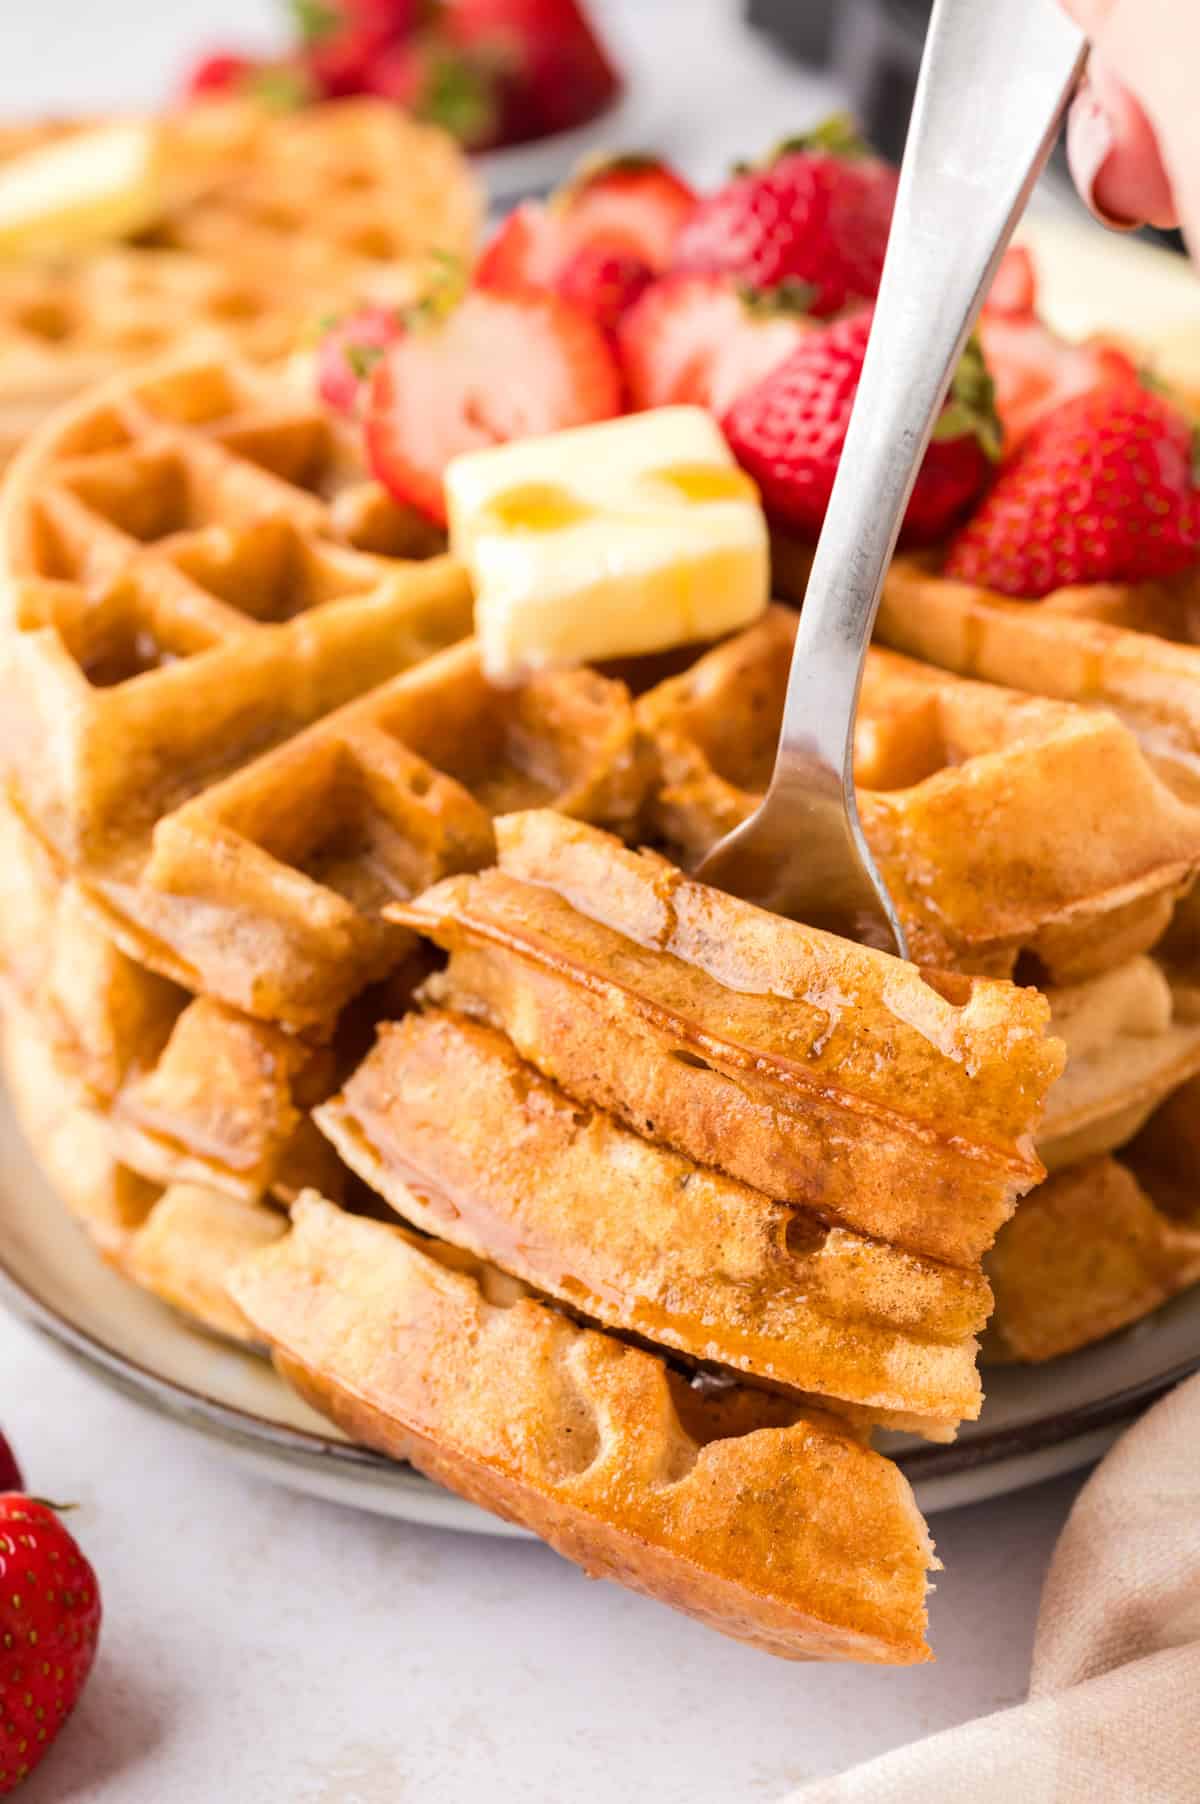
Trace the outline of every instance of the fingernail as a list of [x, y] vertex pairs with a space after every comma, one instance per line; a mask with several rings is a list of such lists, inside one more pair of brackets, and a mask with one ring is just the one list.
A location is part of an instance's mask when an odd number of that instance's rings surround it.
[[1113, 229], [1125, 231], [1134, 230], [1141, 222], [1111, 214], [1097, 201], [1096, 188], [1102, 171], [1115, 146], [1113, 128], [1107, 112], [1091, 86], [1085, 83], [1076, 95], [1069, 113], [1067, 129], [1067, 155], [1070, 171], [1081, 196], [1091, 212], [1100, 222]]

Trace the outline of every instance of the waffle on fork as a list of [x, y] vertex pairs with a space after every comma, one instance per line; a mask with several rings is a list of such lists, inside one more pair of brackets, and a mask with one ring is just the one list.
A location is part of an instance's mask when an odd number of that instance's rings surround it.
[[[921, 964], [996, 974], [1009, 973], [1023, 952], [1052, 984], [1079, 981], [1148, 949], [1161, 938], [1177, 900], [1200, 866], [1200, 805], [1172, 793], [1126, 728], [1109, 713], [964, 680], [874, 648], [867, 657], [856, 744], [856, 769], [863, 826]], [[658, 772], [646, 815], [647, 831], [669, 854], [691, 863], [753, 809], [765, 786], [778, 733], [795, 617], [780, 608], [641, 697], [638, 718], [657, 748]]]

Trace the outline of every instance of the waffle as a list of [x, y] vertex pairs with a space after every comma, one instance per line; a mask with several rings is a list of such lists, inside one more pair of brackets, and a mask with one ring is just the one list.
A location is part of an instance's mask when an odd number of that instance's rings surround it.
[[588, 828], [535, 812], [499, 823], [499, 867], [476, 877], [448, 880], [395, 914], [452, 953], [448, 971], [426, 988], [437, 1001], [506, 1033], [522, 1056], [570, 1093], [741, 1182], [855, 1231], [961, 1267], [976, 1261], [1019, 1194], [1042, 1176], [1028, 1132], [1057, 1068], [1057, 1056], [1040, 1041], [1046, 1005], [985, 981], [944, 977], [926, 984], [912, 968], [773, 917], [688, 881], [661, 860], [627, 852]]
[[239, 273], [188, 253], [144, 247], [124, 247], [50, 264], [0, 264], [0, 467], [9, 461], [28, 434], [55, 409], [98, 382], [168, 353], [237, 356], [267, 362], [293, 352], [311, 316], [312, 300], [263, 276]]
[[1049, 993], [1052, 1030], [1067, 1046], [1067, 1065], [1050, 1094], [1038, 1136], [1038, 1153], [1053, 1173], [1122, 1146], [1136, 1135], [1160, 1103], [1200, 1070], [1200, 1022], [1177, 1004], [1165, 971], [1153, 960], [1143, 955], [1084, 983]]
[[226, 1277], [241, 1260], [286, 1232], [286, 1217], [264, 1204], [235, 1198], [209, 1188], [179, 1184], [164, 1189], [131, 1169], [119, 1157], [109, 1123], [55, 1054], [34, 1017], [8, 999], [3, 1019], [3, 1063], [7, 1084], [25, 1135], [48, 1177], [72, 1214], [110, 1264], [201, 1327], [244, 1344], [254, 1344], [257, 1337], [226, 1291]]
[[413, 562], [352, 549], [361, 533], [376, 542], [387, 524], [336, 426], [308, 407], [278, 407], [251, 377], [208, 365], [113, 386], [33, 444], [10, 478], [0, 549], [16, 579], [0, 757], [15, 803], [78, 883], [124, 950], [177, 983], [288, 1027], [328, 1034], [343, 1004], [402, 957], [406, 936], [378, 919], [378, 904], [492, 857], [491, 813], [538, 801], [621, 826], [636, 819], [647, 774], [626, 689], [589, 671], [551, 673], [505, 692], [486, 685], [473, 644], [410, 669], [469, 625], [470, 597], [461, 568], [445, 557]]
[[[856, 742], [856, 772], [863, 825], [921, 964], [1004, 975], [1024, 952], [1047, 981], [1060, 985], [1080, 980], [1152, 947], [1167, 926], [1174, 903], [1200, 863], [1200, 807], [1175, 795], [1152, 769], [1132, 733], [1109, 714], [960, 679], [877, 649], [868, 654]], [[669, 854], [691, 862], [751, 811], [765, 788], [779, 728], [795, 616], [776, 608], [759, 623], [640, 698], [638, 719], [657, 747], [658, 776], [648, 810], [647, 828]]]
[[594, 1576], [610, 1577], [681, 1608], [716, 1629], [785, 1657], [909, 1663], [926, 1658], [924, 1596], [933, 1551], [903, 1476], [829, 1417], [802, 1413], [760, 1393], [709, 1394], [684, 1382], [658, 1357], [576, 1323], [493, 1270], [394, 1227], [348, 1217], [314, 1196], [301, 1199], [288, 1238], [237, 1269], [231, 1285], [236, 1302], [272, 1346], [281, 1372], [353, 1438], [407, 1461], [469, 1498], [532, 1529]]
[[[905, 964], [779, 919], [700, 885], [593, 828], [538, 811], [500, 822], [501, 870], [447, 884], [396, 915], [452, 944], [458, 921], [491, 918], [496, 939], [519, 945], [536, 977], [503, 1016], [517, 1038], [436, 1005], [387, 1029], [338, 1097], [315, 1114], [349, 1166], [408, 1219], [608, 1325], [760, 1379], [920, 1422], [939, 1434], [979, 1408], [973, 1337], [990, 1305], [976, 1266], [956, 1268], [824, 1219], [819, 1208], [884, 1224], [889, 1169], [949, 1142], [946, 1212], [957, 1198], [995, 1223], [1041, 1170], [1023, 1144], [1061, 1060], [1043, 1038], [1046, 1004], [1009, 986], [951, 979], [949, 1000]], [[776, 1108], [779, 1140], [794, 1138], [790, 1169], [798, 1207], [688, 1155], [706, 1130], [702, 1157], [740, 1163], [748, 1132]], [[758, 1065], [745, 1120], [713, 1103], [690, 1083], [709, 1055], [738, 1079]], [[538, 965], [568, 985], [569, 998], [536, 1013]], [[472, 1007], [454, 966], [435, 994]], [[887, 1069], [887, 1095], [906, 1094], [908, 1114], [889, 1108], [880, 1074]]]
[[1175, 1217], [1161, 1206], [1163, 1198], [1154, 1180], [1145, 1181], [1121, 1159], [1099, 1156], [1060, 1172], [1024, 1201], [988, 1256], [987, 1267], [995, 1296], [995, 1311], [989, 1328], [988, 1351], [991, 1359], [1039, 1363], [1081, 1349], [1139, 1320], [1200, 1278], [1200, 1190], [1192, 1179], [1192, 1219]]
[[[189, 108], [157, 126], [163, 138], [161, 217], [140, 242], [34, 260], [0, 262], [0, 466], [53, 408], [94, 383], [166, 353], [281, 360], [302, 345], [320, 317], [371, 296], [411, 301], [427, 281], [431, 252], [471, 257], [481, 215], [479, 196], [465, 159], [447, 135], [408, 120], [391, 105], [362, 100], [337, 103], [286, 117], [246, 103], [207, 103]], [[40, 150], [80, 126], [15, 127], [0, 136], [0, 161]]]
[[[243, 105], [193, 108], [195, 138], [207, 118], [208, 149], [222, 175], [187, 204], [174, 208], [155, 233], [156, 243], [195, 253], [241, 275], [321, 297], [337, 291], [343, 298], [411, 300], [421, 291], [432, 254], [472, 259], [483, 215], [482, 197], [461, 150], [445, 132], [410, 119], [394, 105], [358, 97], [278, 115]], [[249, 153], [238, 147], [252, 133]]]
[[885, 643], [950, 670], [1040, 695], [1109, 708], [1137, 733], [1150, 759], [1186, 797], [1200, 796], [1200, 565], [1169, 581], [1139, 584], [1092, 584], [1058, 589], [1037, 602], [1013, 600], [982, 588], [942, 578], [935, 556], [897, 558], [886, 582], [877, 631]]

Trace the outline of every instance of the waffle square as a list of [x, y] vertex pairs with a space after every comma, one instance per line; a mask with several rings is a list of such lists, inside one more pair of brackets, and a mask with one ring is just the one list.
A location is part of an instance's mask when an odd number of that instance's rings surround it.
[[711, 1627], [788, 1658], [854, 1659], [903, 1664], [925, 1659], [924, 1594], [933, 1551], [903, 1475], [833, 1418], [743, 1387], [712, 1393], [689, 1384], [659, 1356], [581, 1325], [489, 1267], [396, 1227], [350, 1217], [311, 1195], [300, 1200], [287, 1238], [235, 1269], [231, 1292], [294, 1386], [355, 1439], [416, 1466], [466, 1497], [531, 1528], [590, 1574], [613, 1578], [686, 1611]]
[[[921, 964], [1003, 975], [1024, 952], [1047, 982], [1071, 983], [1148, 949], [1163, 935], [1176, 900], [1200, 863], [1200, 806], [1173, 793], [1143, 754], [1133, 734], [1111, 714], [957, 678], [878, 649], [868, 654], [855, 747], [862, 822]], [[751, 811], [764, 790], [779, 729], [795, 617], [777, 608], [765, 620], [641, 697], [638, 720], [657, 745], [659, 774], [648, 809], [648, 828], [669, 853], [690, 862]]]

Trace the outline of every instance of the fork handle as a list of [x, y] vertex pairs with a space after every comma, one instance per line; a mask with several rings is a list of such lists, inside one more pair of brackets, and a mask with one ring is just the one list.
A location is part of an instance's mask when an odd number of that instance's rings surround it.
[[789, 788], [789, 781], [841, 781], [857, 828], [852, 773], [854, 722], [863, 665], [884, 579], [918, 469], [959, 356], [1017, 220], [1052, 147], [1084, 59], [1086, 43], [1055, 0], [935, 0], [924, 52], [872, 330], [839, 466], [811, 570], [790, 672], [784, 720], [772, 788]]

